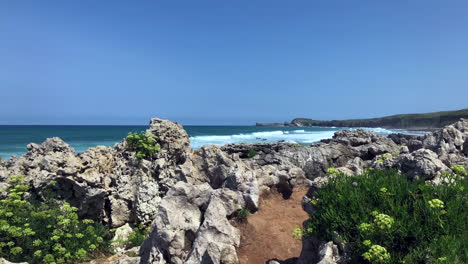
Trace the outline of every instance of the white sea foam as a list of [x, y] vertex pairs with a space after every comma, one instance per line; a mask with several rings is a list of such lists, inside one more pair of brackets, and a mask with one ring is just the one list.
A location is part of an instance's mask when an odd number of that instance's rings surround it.
[[[224, 135], [207, 135], [190, 137], [191, 144], [192, 148], [196, 149], [205, 145], [209, 145], [213, 144], [218, 145], [224, 145], [230, 143], [247, 143], [270, 142], [275, 142], [282, 141], [303, 144], [309, 144], [317, 142], [323, 139], [331, 138], [338, 129], [333, 129], [326, 131], [308, 131], [301, 129], [302, 130], [280, 131], [282, 130], [272, 131], [255, 132], [242, 134]], [[386, 135], [397, 132], [411, 134], [411, 132], [401, 130], [399, 131], [381, 128], [364, 128], [362, 129], [373, 131], [382, 135]], [[352, 131], [358, 128], [351, 128]]]
[[190, 138], [192, 148], [196, 149], [201, 147], [201, 146], [213, 144], [218, 145], [222, 145], [230, 143], [244, 143], [267, 142], [272, 142], [283, 141], [304, 144], [308, 144], [319, 141], [326, 138], [331, 138], [335, 131], [313, 131], [307, 132], [304, 130], [298, 130], [294, 131], [279, 131], [259, 132], [255, 132], [246, 134], [222, 135], [217, 135], [195, 136]]

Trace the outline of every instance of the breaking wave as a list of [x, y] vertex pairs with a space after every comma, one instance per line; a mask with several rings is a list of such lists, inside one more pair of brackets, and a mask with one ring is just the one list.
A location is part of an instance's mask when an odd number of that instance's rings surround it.
[[[218, 145], [223, 145], [231, 143], [248, 143], [271, 142], [275, 142], [282, 141], [306, 145], [317, 142], [323, 139], [331, 138], [337, 130], [343, 129], [345, 128], [327, 128], [326, 130], [322, 129], [316, 131], [312, 130], [308, 130], [302, 129], [285, 131], [281, 130], [234, 134], [230, 135], [202, 135], [190, 137], [192, 149], [196, 149], [205, 145], [209, 145], [213, 144]], [[408, 131], [400, 130], [393, 130], [381, 128], [364, 128], [362, 129], [373, 131], [381, 135], [386, 135], [394, 133], [417, 134]], [[352, 128], [353, 131], [358, 128]]]

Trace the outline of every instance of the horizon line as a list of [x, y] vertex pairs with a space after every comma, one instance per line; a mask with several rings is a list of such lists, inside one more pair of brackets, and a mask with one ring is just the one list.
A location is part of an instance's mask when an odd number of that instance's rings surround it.
[[[149, 124], [144, 124], [146, 125], [140, 124], [0, 124], [0, 128], [2, 126], [111, 126], [115, 127], [122, 126], [120, 127], [131, 126], [148, 126], [149, 128]], [[191, 124], [184, 124], [177, 122], [175, 122], [182, 125], [183, 126], [257, 126], [254, 124], [245, 124], [233, 125], [223, 124], [209, 125], [197, 124], [199, 125]]]

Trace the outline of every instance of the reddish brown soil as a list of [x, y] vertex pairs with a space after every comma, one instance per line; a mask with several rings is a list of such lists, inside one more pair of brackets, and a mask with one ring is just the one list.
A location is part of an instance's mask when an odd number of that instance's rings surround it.
[[292, 237], [292, 233], [295, 226], [302, 226], [302, 224], [308, 217], [307, 213], [302, 209], [301, 202], [302, 198], [305, 194], [307, 190], [296, 190], [288, 200], [283, 199], [281, 194], [274, 192], [263, 197], [260, 201], [259, 211], [249, 216], [245, 223], [239, 223], [235, 225], [241, 230], [241, 244], [237, 251], [240, 262], [240, 264], [262, 264], [271, 259], [285, 260], [291, 258], [299, 256], [302, 246], [301, 242]]

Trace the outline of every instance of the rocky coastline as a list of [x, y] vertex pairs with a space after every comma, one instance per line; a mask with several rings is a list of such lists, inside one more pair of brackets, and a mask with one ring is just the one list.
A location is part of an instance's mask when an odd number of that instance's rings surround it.
[[[383, 136], [364, 130], [343, 130], [336, 132], [333, 138], [308, 146], [285, 143], [231, 144], [220, 147], [211, 145], [192, 151], [187, 133], [179, 123], [153, 118], [146, 132], [156, 136], [162, 150], [147, 159], [136, 159], [134, 151], [128, 151], [126, 139], [112, 147], [98, 146], [78, 154], [66, 143], [58, 138], [50, 138], [40, 145], [29, 143], [26, 154], [0, 162], [0, 196], [4, 198], [4, 191], [11, 177], [22, 174], [35, 196], [39, 197], [51, 181], [56, 181], [53, 190], [59, 197], [77, 208], [80, 217], [93, 219], [118, 230], [135, 223], [151, 227], [151, 231], [141, 247], [134, 249], [136, 256], [123, 255], [109, 263], [214, 263], [233, 264], [239, 262], [236, 250], [240, 245], [240, 231], [231, 224], [234, 214], [243, 208], [253, 213], [259, 209], [259, 197], [275, 188], [287, 200], [295, 188], [304, 187], [309, 189], [308, 195], [304, 196], [302, 205], [305, 211], [310, 212], [310, 195], [328, 181], [327, 169], [334, 168], [349, 175], [357, 175], [367, 168], [383, 169], [396, 168], [410, 177], [422, 179], [435, 184], [443, 183], [439, 175], [454, 165], [468, 166], [468, 120], [462, 120], [422, 136], [413, 136], [398, 134]], [[335, 241], [323, 241], [303, 240], [303, 251], [295, 263], [340, 263], [344, 248]]]

